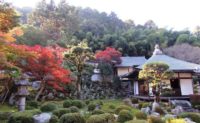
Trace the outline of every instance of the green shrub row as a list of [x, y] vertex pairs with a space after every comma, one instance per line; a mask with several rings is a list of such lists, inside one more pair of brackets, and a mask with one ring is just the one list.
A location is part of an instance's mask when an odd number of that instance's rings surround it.
[[18, 112], [14, 113], [9, 117], [8, 122], [9, 123], [34, 123], [33, 115], [35, 115], [41, 113], [39, 110], [29, 110], [22, 112]]
[[200, 123], [200, 114], [198, 113], [189, 112], [185, 112], [179, 115], [180, 118], [186, 118], [186, 117], [191, 119], [193, 121], [197, 123]]
[[132, 113], [128, 110], [123, 109], [123, 111], [122, 109], [119, 113], [118, 120], [119, 123], [123, 123], [127, 121], [129, 121], [133, 119], [133, 117]]
[[73, 106], [75, 106], [79, 108], [83, 108], [85, 105], [85, 103], [83, 101], [79, 100], [65, 100], [63, 103], [63, 107], [66, 108]]
[[106, 113], [102, 114], [96, 115], [91, 115], [88, 119], [86, 123], [114, 123], [115, 119], [115, 118], [112, 114]]

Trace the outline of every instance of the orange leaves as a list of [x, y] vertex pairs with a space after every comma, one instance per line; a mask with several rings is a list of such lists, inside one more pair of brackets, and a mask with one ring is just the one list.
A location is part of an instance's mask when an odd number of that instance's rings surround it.
[[14, 28], [7, 33], [3, 32], [0, 31], [0, 37], [1, 41], [10, 42], [12, 42], [16, 40], [15, 38], [16, 36], [20, 36], [23, 35], [23, 31], [20, 27], [16, 27]]

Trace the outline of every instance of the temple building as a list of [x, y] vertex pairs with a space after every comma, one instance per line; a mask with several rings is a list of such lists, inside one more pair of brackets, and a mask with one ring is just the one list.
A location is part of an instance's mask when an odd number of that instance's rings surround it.
[[[153, 62], [162, 62], [168, 64], [170, 71], [171, 69], [174, 73], [174, 76], [169, 80], [163, 80], [171, 89], [174, 93], [173, 97], [174, 96], [182, 96], [186, 95], [186, 96], [194, 93], [193, 86], [193, 77], [195, 69], [199, 68], [200, 66], [200, 65], [188, 62], [174, 58], [164, 54], [160, 49], [158, 45], [156, 45], [153, 54], [148, 60], [144, 60], [144, 58], [139, 63], [133, 59], [132, 60], [131, 62], [133, 67], [130, 72], [130, 68], [126, 67], [122, 66], [115, 66], [117, 67], [118, 75], [121, 79], [122, 80], [132, 81], [131, 89], [133, 90], [134, 95], [144, 95], [142, 96], [152, 95], [152, 90], [148, 82], [146, 82], [143, 80], [139, 80], [138, 78], [138, 74], [145, 64]], [[138, 64], [136, 65], [134, 66], [135, 61]], [[125, 71], [125, 67], [126, 69], [126, 73], [123, 71]]]

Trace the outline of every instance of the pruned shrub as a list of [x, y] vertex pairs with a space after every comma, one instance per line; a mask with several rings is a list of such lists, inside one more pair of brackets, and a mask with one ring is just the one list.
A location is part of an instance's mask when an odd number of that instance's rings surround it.
[[92, 115], [99, 114], [104, 114], [105, 112], [101, 110], [94, 110], [92, 113]]
[[187, 122], [183, 119], [169, 119], [165, 122], [170, 123], [185, 123]]
[[59, 119], [56, 115], [52, 115], [49, 121], [49, 123], [58, 123]]
[[87, 106], [90, 102], [90, 100], [86, 100], [85, 103]]
[[200, 105], [195, 105], [194, 108], [200, 110]]
[[53, 103], [47, 103], [43, 105], [42, 105], [40, 109], [42, 112], [50, 112], [56, 109], [57, 108], [55, 104]]
[[133, 120], [125, 122], [126, 123], [147, 123], [147, 121], [145, 120]]
[[111, 104], [109, 105], [109, 109], [115, 109], [117, 107], [115, 105]]
[[79, 108], [75, 107], [77, 106], [71, 106], [73, 107], [69, 107], [69, 108], [72, 114], [73, 113], [79, 112]]
[[27, 110], [29, 111], [18, 112], [14, 113], [9, 117], [8, 122], [9, 123], [34, 123], [33, 115], [35, 115], [41, 113], [39, 110]]
[[115, 118], [112, 114], [106, 113], [105, 114], [93, 115], [88, 118], [87, 123], [114, 123], [115, 119]]
[[191, 112], [183, 112], [185, 113], [181, 113], [179, 116], [179, 117], [184, 118], [189, 118], [193, 121], [197, 123], [200, 123], [200, 114]]
[[129, 106], [123, 105], [118, 106], [115, 110], [115, 113], [118, 114], [120, 114], [118, 113], [122, 110], [129, 110], [130, 112], [131, 108]]
[[9, 112], [0, 112], [0, 121], [3, 120], [7, 120], [11, 115], [11, 113]]
[[96, 104], [92, 103], [88, 105], [88, 111], [92, 111], [95, 110], [96, 106]]
[[72, 100], [72, 105], [70, 106], [75, 106], [79, 108], [83, 108], [85, 104], [81, 101], [79, 100]]
[[66, 108], [73, 106], [72, 105], [72, 101], [70, 100], [65, 100], [63, 103], [63, 107]]
[[70, 113], [62, 115], [60, 119], [60, 123], [85, 123], [85, 120], [83, 116], [82, 116], [78, 113]]
[[33, 107], [34, 108], [38, 108], [39, 107], [39, 103], [36, 101], [28, 101], [27, 104], [27, 106]]
[[156, 107], [155, 110], [155, 112], [159, 113], [160, 115], [164, 115], [165, 114], [164, 110], [160, 107]]
[[62, 109], [57, 109], [52, 112], [53, 114], [60, 118], [63, 114], [70, 113], [71, 113], [71, 110], [67, 108], [60, 108]]
[[100, 100], [96, 102], [96, 104], [101, 105], [103, 105], [105, 103], [101, 100]]
[[132, 104], [136, 104], [139, 103], [138, 99], [134, 98], [131, 99]]
[[148, 123], [165, 123], [165, 121], [160, 118], [161, 117], [149, 116], [148, 119]]
[[128, 110], [122, 110], [120, 112], [119, 111], [118, 122], [123, 123], [125, 122], [133, 119], [133, 117], [132, 113]]
[[138, 108], [139, 106], [139, 109], [148, 107], [149, 105], [150, 107], [150, 104], [146, 102], [140, 102]]
[[135, 117], [140, 120], [146, 120], [147, 118], [147, 114], [143, 112], [139, 111], [135, 113]]

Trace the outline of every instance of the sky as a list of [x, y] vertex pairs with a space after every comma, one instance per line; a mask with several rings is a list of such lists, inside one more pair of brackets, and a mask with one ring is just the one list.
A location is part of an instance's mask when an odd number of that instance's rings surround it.
[[[93, 9], [97, 9], [98, 11], [103, 12], [110, 13], [111, 11], [115, 12], [120, 19], [125, 20], [131, 19], [134, 20], [135, 24], [143, 24], [150, 19], [154, 21], [159, 27], [163, 27], [168, 29], [181, 30], [188, 29], [192, 31], [194, 30], [196, 26], [200, 25], [200, 0], [65, 0], [71, 5], [82, 7], [85, 8], [85, 7], [89, 7]], [[24, 7], [26, 6], [31, 7], [35, 7], [40, 0], [3, 0], [9, 2], [16, 6], [20, 7]], [[61, 0], [55, 0], [56, 4], [57, 3]], [[48, 1], [50, 0], [45, 0]]]

